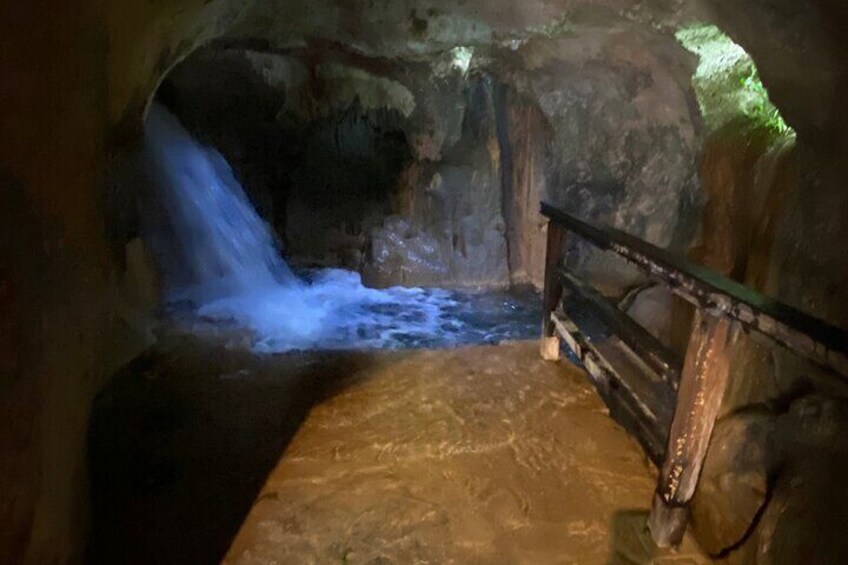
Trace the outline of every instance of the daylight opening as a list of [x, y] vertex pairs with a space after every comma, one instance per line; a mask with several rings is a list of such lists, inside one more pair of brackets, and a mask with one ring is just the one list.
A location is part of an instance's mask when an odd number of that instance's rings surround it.
[[698, 56], [700, 61], [693, 78], [693, 84], [704, 120], [711, 130], [716, 130], [741, 116], [745, 117], [780, 134], [792, 131], [769, 98], [768, 93], [761, 80], [756, 66], [749, 54], [716, 26], [711, 24], [695, 24], [681, 29], [674, 35], [685, 48]]

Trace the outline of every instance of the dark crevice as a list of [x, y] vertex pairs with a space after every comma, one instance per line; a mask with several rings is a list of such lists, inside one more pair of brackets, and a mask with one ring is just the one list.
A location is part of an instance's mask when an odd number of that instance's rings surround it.
[[739, 540], [730, 545], [718, 552], [709, 554], [712, 559], [718, 560], [727, 558], [735, 551], [741, 548], [747, 542], [751, 539], [756, 532], [762, 518], [772, 499], [775, 485], [780, 474], [779, 468], [773, 475], [768, 478], [766, 492], [762, 503], [753, 517], [748, 527]]
[[517, 217], [519, 212], [516, 208], [513, 173], [514, 169], [512, 144], [510, 139], [509, 122], [508, 89], [506, 85], [495, 82], [492, 91], [492, 96], [495, 118], [495, 128], [499, 146], [501, 185], [501, 196], [502, 214], [505, 224], [505, 231], [504, 235], [506, 242], [507, 258], [511, 279], [517, 270], [520, 260], [516, 243], [520, 236], [516, 232]]

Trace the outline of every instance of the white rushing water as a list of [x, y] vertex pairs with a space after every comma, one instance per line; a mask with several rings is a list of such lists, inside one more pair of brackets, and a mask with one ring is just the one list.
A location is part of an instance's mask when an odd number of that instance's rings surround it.
[[489, 301], [491, 317], [481, 320], [476, 312], [481, 304], [481, 295], [464, 295], [443, 290], [398, 287], [379, 291], [362, 286], [359, 274], [332, 268], [311, 273], [306, 279], [296, 276], [281, 257], [271, 230], [257, 214], [224, 158], [214, 149], [200, 145], [164, 107], [153, 104], [145, 128], [145, 162], [155, 189], [146, 217], [145, 237], [159, 264], [168, 303], [188, 304], [199, 318], [234, 325], [252, 331], [255, 351], [272, 352], [315, 349], [389, 348], [441, 346], [478, 342], [492, 342], [527, 330], [512, 323], [521, 306], [505, 295]]

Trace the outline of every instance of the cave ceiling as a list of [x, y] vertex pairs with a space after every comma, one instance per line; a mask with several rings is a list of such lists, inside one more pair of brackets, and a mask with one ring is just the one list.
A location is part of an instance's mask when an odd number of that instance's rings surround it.
[[604, 31], [634, 31], [645, 34], [671, 35], [681, 27], [694, 22], [714, 22], [751, 53], [776, 104], [797, 129], [827, 138], [827, 131], [842, 126], [832, 118], [839, 103], [838, 86], [848, 84], [845, 71], [846, 39], [840, 30], [848, 18], [848, 10], [843, 2], [828, 0], [642, 0], [467, 0], [460, 2], [449, 0], [321, 0], [305, 3], [286, 0], [251, 2], [237, 25], [233, 26], [217, 43], [245, 47], [259, 51], [282, 52], [319, 47], [337, 47], [371, 59], [403, 61], [430, 61], [458, 47], [473, 48], [480, 54], [489, 49], [516, 48], [535, 38], [569, 37], [577, 39]]
[[273, 50], [295, 49], [322, 43], [338, 44], [368, 57], [421, 59], [460, 46], [479, 48], [516, 45], [538, 36], [551, 37], [580, 34], [585, 29], [642, 27], [654, 31], [671, 31], [688, 22], [707, 19], [707, 12], [698, 0], [651, 0], [636, 2], [629, 0], [533, 0], [518, 2], [511, 0], [474, 0], [462, 2], [447, 0], [416, 0], [401, 2], [390, 0], [349, 1], [337, 0], [320, 0], [303, 5], [289, 0], [279, 0], [270, 2], [257, 2], [222, 41], [243, 42]]

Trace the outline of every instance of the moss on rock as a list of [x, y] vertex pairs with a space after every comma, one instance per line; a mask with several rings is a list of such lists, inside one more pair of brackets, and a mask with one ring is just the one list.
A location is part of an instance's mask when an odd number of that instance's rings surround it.
[[771, 102], [753, 61], [743, 48], [735, 43], [715, 25], [695, 24], [681, 29], [674, 35], [686, 49], [699, 56], [700, 63], [693, 78], [693, 84], [702, 114], [708, 127], [714, 131], [743, 116], [751, 119], [776, 132], [784, 133], [790, 129], [775, 106]]

